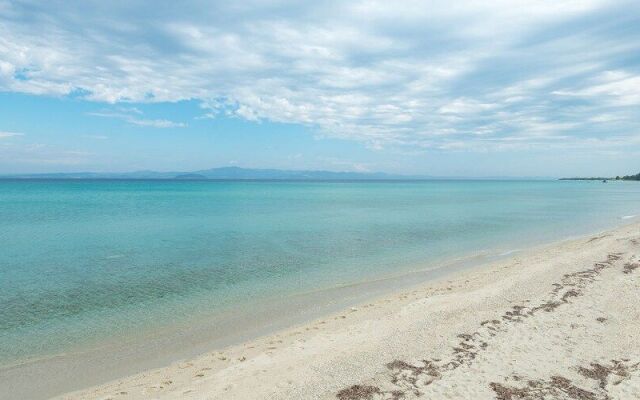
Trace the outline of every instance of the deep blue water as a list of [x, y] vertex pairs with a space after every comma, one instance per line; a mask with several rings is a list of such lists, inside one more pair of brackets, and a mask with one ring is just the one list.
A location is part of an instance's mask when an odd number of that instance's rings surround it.
[[498, 253], [617, 225], [640, 212], [640, 182], [504, 181], [338, 182], [87, 181], [0, 181], [0, 365], [66, 351], [80, 345], [128, 335], [242, 304], [249, 305], [269, 298], [332, 287], [434, 266], [450, 259], [483, 251]]

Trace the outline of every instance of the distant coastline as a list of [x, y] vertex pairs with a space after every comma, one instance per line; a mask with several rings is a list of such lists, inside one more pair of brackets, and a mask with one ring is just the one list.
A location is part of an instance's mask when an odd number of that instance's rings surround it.
[[268, 169], [255, 169], [236, 167], [222, 167], [210, 169], [193, 171], [170, 171], [164, 172], [152, 171], [116, 172], [82, 172], [60, 173], [43, 173], [2, 175], [0, 178], [11, 179], [145, 179], [168, 180], [315, 180], [340, 180], [359, 179], [363, 180], [396, 179], [410, 179], [415, 177], [373, 172], [344, 172], [317, 170], [290, 170]]
[[0, 175], [0, 179], [30, 180], [28, 179], [68, 180], [181, 180], [256, 181], [401, 181], [446, 180], [550, 180], [555, 179], [550, 177], [517, 177], [501, 176], [473, 177], [457, 176], [449, 177], [422, 175], [405, 175], [377, 172], [328, 171], [324, 170], [299, 170], [259, 169], [236, 167], [220, 167], [203, 170], [191, 171], [169, 171], [165, 172], [153, 171], [113, 172], [83, 172], [6, 174]]
[[620, 176], [612, 177], [578, 177], [564, 178], [560, 178], [560, 180], [585, 180], [589, 181], [593, 180], [602, 181], [621, 181], [619, 180], [628, 181], [640, 181], [640, 173], [633, 175]]

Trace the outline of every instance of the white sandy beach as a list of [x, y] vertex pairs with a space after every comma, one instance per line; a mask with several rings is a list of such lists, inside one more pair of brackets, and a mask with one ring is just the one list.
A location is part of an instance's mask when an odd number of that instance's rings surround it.
[[637, 341], [640, 327], [640, 224], [636, 223], [603, 233], [522, 252], [510, 259], [457, 274], [410, 290], [353, 307], [337, 314], [233, 347], [212, 351], [195, 358], [59, 397], [63, 399], [397, 399], [405, 398], [454, 399], [640, 399], [640, 346]]

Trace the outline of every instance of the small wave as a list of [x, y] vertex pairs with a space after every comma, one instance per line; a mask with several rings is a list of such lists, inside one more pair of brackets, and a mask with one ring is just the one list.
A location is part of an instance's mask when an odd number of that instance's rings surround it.
[[509, 250], [501, 253], [500, 252], [498, 256], [501, 257], [507, 256], [518, 252], [521, 250], [519, 249], [511, 249], [513, 250]]
[[110, 255], [105, 258], [107, 259], [115, 259], [124, 257], [124, 255], [118, 254], [114, 255]]
[[629, 215], [625, 216], [623, 216], [620, 218], [624, 220], [628, 219], [631, 219], [637, 217], [637, 215]]

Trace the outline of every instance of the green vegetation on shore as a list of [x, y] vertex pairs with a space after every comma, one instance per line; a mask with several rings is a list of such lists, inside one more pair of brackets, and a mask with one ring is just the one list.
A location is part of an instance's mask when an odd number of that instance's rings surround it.
[[582, 177], [564, 178], [560, 178], [560, 180], [615, 180], [636, 181], [640, 181], [640, 173], [633, 175], [628, 175], [620, 177], [621, 176], [611, 177]]

